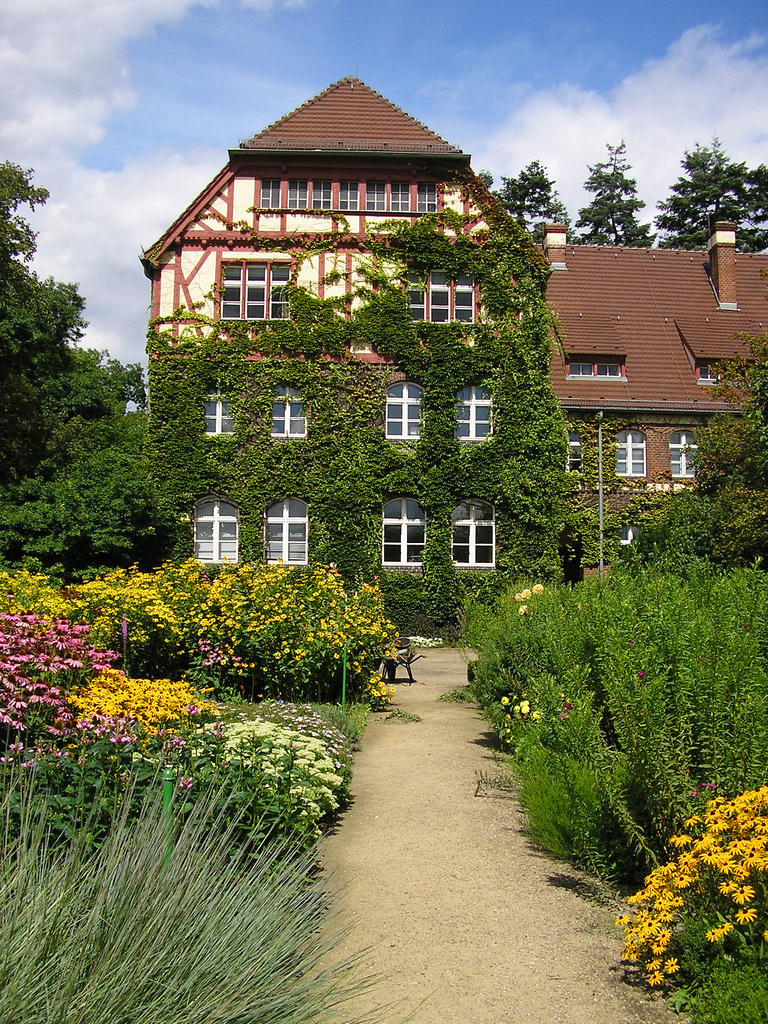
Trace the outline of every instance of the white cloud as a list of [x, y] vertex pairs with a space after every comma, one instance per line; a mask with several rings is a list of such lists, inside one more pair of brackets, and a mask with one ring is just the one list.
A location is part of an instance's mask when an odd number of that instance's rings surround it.
[[90, 322], [85, 339], [86, 346], [108, 350], [113, 357], [125, 361], [143, 361], [146, 327], [149, 314], [150, 287], [139, 262], [141, 255], [197, 195], [219, 169], [223, 161], [221, 152], [189, 154], [155, 153], [149, 158], [126, 164], [119, 172], [103, 172], [86, 169], [72, 163], [59, 179], [55, 195], [35, 215], [32, 222], [39, 233], [35, 266], [39, 273], [64, 281], [75, 281], [86, 300], [86, 319]]
[[589, 198], [582, 187], [589, 165], [605, 158], [605, 143], [618, 144], [623, 137], [640, 195], [648, 205], [640, 219], [651, 220], [658, 200], [664, 198], [681, 173], [680, 162], [685, 149], [692, 149], [696, 141], [706, 145], [717, 133], [730, 157], [755, 166], [766, 160], [768, 133], [768, 57], [765, 38], [753, 36], [734, 43], [724, 43], [716, 27], [706, 25], [687, 30], [662, 58], [646, 61], [641, 69], [604, 95], [562, 82], [543, 92], [530, 93], [497, 130], [476, 140], [473, 163], [477, 167], [487, 166], [498, 175], [514, 176], [533, 159], [540, 159], [556, 182], [562, 199], [574, 217]]

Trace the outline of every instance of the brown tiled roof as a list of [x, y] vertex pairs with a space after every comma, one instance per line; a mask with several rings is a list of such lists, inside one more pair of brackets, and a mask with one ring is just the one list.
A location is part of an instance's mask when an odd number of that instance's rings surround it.
[[325, 90], [241, 144], [240, 149], [270, 150], [306, 150], [453, 154], [458, 155], [462, 152], [357, 78], [348, 77], [330, 85]]
[[[768, 254], [736, 253], [737, 310], [720, 310], [707, 273], [707, 252], [584, 246], [567, 246], [565, 270], [552, 270], [546, 298], [558, 321], [562, 349], [553, 356], [551, 379], [560, 403], [570, 407], [710, 411], [723, 405], [713, 400], [710, 388], [697, 383], [691, 360], [710, 360], [744, 354], [747, 345], [736, 338], [737, 333], [764, 334], [768, 328], [768, 291], [759, 271], [768, 267]], [[565, 372], [566, 355], [624, 356], [626, 379], [602, 378], [568, 379]]]

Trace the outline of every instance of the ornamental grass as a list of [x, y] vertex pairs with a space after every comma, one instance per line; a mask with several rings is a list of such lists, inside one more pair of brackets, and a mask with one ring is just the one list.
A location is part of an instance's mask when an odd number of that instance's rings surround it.
[[211, 790], [180, 823], [174, 802], [168, 815], [155, 800], [143, 804], [138, 820], [131, 820], [128, 801], [117, 811], [103, 844], [91, 854], [81, 836], [61, 849], [51, 847], [38, 810], [41, 793], [30, 803], [20, 837], [0, 836], [0, 1020], [28, 1024], [242, 1024], [343, 1024], [355, 1018], [345, 1009], [349, 1000], [372, 983], [360, 977], [358, 956], [343, 957], [337, 952], [343, 935], [333, 923], [332, 899], [326, 887], [310, 879], [313, 855], [297, 856], [273, 843], [245, 859], [232, 852], [233, 824], [228, 810], [218, 811], [221, 795]]

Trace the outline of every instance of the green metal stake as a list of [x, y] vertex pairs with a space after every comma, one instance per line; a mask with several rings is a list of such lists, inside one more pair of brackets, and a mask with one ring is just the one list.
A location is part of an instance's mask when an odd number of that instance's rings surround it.
[[170, 766], [166, 766], [163, 770], [162, 775], [163, 784], [162, 801], [163, 815], [168, 817], [168, 845], [163, 860], [163, 866], [165, 866], [169, 858], [171, 849], [172, 837], [172, 822], [170, 812], [174, 789], [174, 771]]
[[343, 663], [342, 688], [342, 708], [345, 708], [346, 696], [346, 688], [347, 666], [348, 641], [344, 644]]

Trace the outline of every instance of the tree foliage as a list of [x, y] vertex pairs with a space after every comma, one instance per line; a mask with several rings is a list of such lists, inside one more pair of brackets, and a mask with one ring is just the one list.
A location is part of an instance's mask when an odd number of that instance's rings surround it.
[[47, 190], [31, 185], [32, 172], [7, 161], [0, 164], [0, 482], [10, 482], [33, 470], [44, 449], [46, 429], [43, 392], [46, 382], [67, 371], [71, 360], [70, 343], [78, 339], [85, 324], [82, 316], [84, 303], [75, 286], [40, 280], [27, 266], [35, 251], [35, 233], [17, 210], [25, 205], [32, 209], [44, 203], [48, 195]]
[[570, 220], [567, 211], [554, 186], [554, 182], [548, 175], [547, 170], [538, 160], [534, 160], [515, 177], [502, 177], [502, 188], [497, 194], [506, 210], [531, 234], [537, 242], [541, 242], [543, 235], [542, 222], [555, 222], [570, 225]]
[[717, 136], [708, 148], [697, 143], [693, 151], [686, 150], [681, 165], [685, 173], [671, 187], [669, 198], [658, 203], [659, 214], [656, 218], [656, 226], [664, 233], [659, 243], [664, 248], [706, 249], [709, 236], [709, 225], [719, 219], [736, 223], [738, 247], [745, 251], [760, 251], [768, 247], [768, 168], [763, 164], [751, 171], [744, 162], [734, 162], [726, 154]]
[[[0, 560], [7, 563], [31, 558], [44, 568], [59, 565], [67, 576], [93, 567], [126, 564], [140, 559], [147, 565], [158, 555], [162, 529], [156, 513], [144, 449], [146, 396], [141, 365], [124, 366], [100, 353], [75, 347], [84, 327], [84, 302], [75, 285], [40, 279], [28, 266], [35, 252], [35, 234], [18, 209], [25, 206], [33, 210], [48, 199], [47, 190], [32, 186], [32, 173], [8, 162], [0, 163], [0, 484]], [[128, 401], [138, 410], [125, 414]]]
[[631, 168], [626, 158], [626, 145], [623, 139], [619, 146], [607, 145], [607, 160], [588, 166], [589, 175], [584, 184], [586, 190], [595, 196], [590, 204], [580, 209], [576, 227], [588, 229], [581, 232], [581, 241], [587, 244], [627, 246], [651, 246], [654, 239], [650, 225], [638, 223], [637, 215], [646, 205], [637, 195], [637, 180], [627, 176]]

